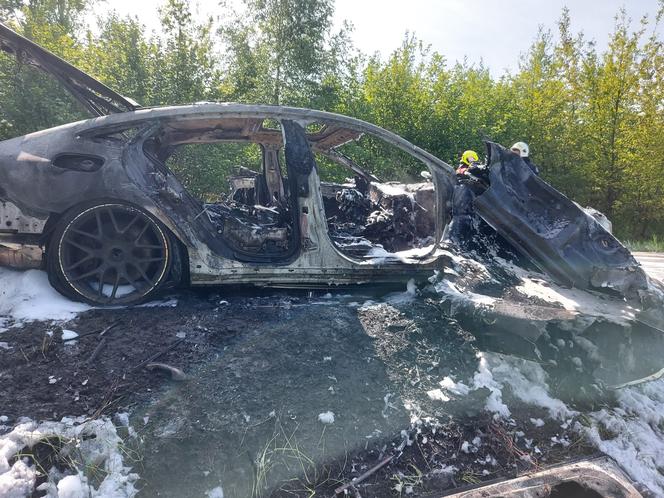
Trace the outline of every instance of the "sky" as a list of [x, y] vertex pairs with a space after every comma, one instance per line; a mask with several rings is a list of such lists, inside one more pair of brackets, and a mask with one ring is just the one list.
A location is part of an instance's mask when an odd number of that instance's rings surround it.
[[[615, 15], [623, 5], [636, 26], [640, 17], [647, 13], [653, 18], [657, 11], [659, 0], [429, 0], [336, 0], [335, 25], [340, 26], [344, 19], [350, 21], [354, 27], [352, 37], [355, 44], [361, 51], [371, 54], [379, 52], [384, 58], [400, 45], [406, 32], [414, 33], [434, 50], [444, 55], [450, 64], [465, 58], [471, 63], [482, 61], [496, 77], [506, 70], [515, 70], [518, 66], [519, 56], [525, 54], [541, 25], [554, 31], [564, 5], [570, 9], [573, 31], [582, 30], [588, 39], [594, 39], [600, 48], [605, 47], [609, 35], [613, 28]], [[158, 28], [157, 9], [165, 0], [107, 0], [107, 7], [97, 10], [96, 15], [111, 7], [122, 14], [136, 15], [150, 29]], [[218, 0], [191, 0], [192, 7], [199, 16], [222, 15]], [[661, 37], [664, 28], [659, 29]]]

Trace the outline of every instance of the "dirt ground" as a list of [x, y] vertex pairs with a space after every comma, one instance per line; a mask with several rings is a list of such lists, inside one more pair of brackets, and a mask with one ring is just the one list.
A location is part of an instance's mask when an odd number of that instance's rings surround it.
[[[480, 390], [442, 404], [426, 395], [445, 376], [466, 379], [478, 368], [476, 338], [447, 315], [436, 300], [399, 293], [376, 298], [374, 290], [332, 295], [285, 292], [258, 293], [241, 289], [225, 292], [186, 292], [177, 296], [177, 305], [89, 311], [60, 326], [34, 322], [1, 334], [12, 349], [0, 349], [0, 398], [6, 401], [0, 411], [11, 423], [21, 416], [44, 420], [76, 415], [97, 416], [130, 411], [140, 457], [129, 462], [140, 475], [141, 496], [204, 496], [206, 491], [221, 485], [226, 496], [334, 496], [334, 490], [392, 455], [391, 462], [349, 491], [352, 496], [374, 497], [407, 494], [419, 496], [516, 474], [520, 471], [587, 455], [592, 451], [575, 435], [551, 421], [538, 428], [529, 419], [545, 418], [543, 410], [525, 406], [513, 414], [513, 422], [498, 421], [482, 410], [488, 393]], [[188, 378], [178, 383], [166, 371], [145, 369], [140, 365], [162, 351], [156, 361], [182, 369]], [[63, 343], [61, 327], [79, 333], [76, 343]], [[572, 445], [565, 447], [550, 443], [552, 437], [568, 438]], [[335, 423], [323, 424], [318, 415], [332, 411]]]

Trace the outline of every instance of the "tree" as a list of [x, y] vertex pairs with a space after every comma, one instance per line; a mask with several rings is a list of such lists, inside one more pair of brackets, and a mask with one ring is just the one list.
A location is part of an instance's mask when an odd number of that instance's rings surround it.
[[168, 0], [165, 6], [159, 10], [166, 42], [156, 52], [156, 70], [157, 84], [154, 90], [155, 101], [163, 104], [188, 103], [204, 100], [215, 100], [219, 90], [219, 76], [218, 63], [214, 55], [213, 43], [211, 39], [212, 19], [208, 19], [205, 24], [198, 24], [193, 20], [188, 1], [180, 0]]
[[157, 85], [156, 76], [158, 71], [156, 60], [159, 50], [158, 42], [147, 37], [143, 25], [135, 18], [128, 17], [122, 18], [112, 12], [108, 17], [100, 23], [100, 34], [94, 38], [88, 33], [87, 48], [87, 64], [94, 75], [110, 87], [116, 89], [125, 95], [133, 99], [142, 105], [152, 105], [158, 103], [159, 99], [155, 94]]
[[228, 70], [227, 85], [236, 96], [247, 98], [252, 101], [276, 104], [302, 104], [308, 101], [321, 90], [323, 80], [338, 68], [342, 50], [349, 43], [345, 29], [337, 33], [332, 33], [333, 0], [243, 0], [241, 12], [233, 13], [219, 31], [229, 48], [226, 64]]
[[[0, 127], [0, 138], [6, 138], [53, 126], [83, 118], [87, 115], [80, 106], [57, 81], [38, 70], [22, 63], [3, 53], [0, 57], [0, 107], [3, 111], [1, 118], [7, 123]], [[81, 0], [72, 1], [58, 0], [0, 0], [0, 14], [9, 22], [11, 27], [70, 62], [84, 66], [84, 49], [76, 38], [82, 29], [81, 19], [86, 6], [91, 5], [93, 1]]]

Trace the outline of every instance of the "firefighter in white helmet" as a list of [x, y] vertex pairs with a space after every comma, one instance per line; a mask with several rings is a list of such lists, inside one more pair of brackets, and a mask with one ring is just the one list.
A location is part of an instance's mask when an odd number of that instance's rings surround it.
[[524, 162], [528, 165], [535, 175], [539, 175], [539, 168], [530, 160], [529, 153], [529, 147], [527, 143], [523, 142], [517, 142], [512, 145], [511, 150], [512, 152], [521, 157]]

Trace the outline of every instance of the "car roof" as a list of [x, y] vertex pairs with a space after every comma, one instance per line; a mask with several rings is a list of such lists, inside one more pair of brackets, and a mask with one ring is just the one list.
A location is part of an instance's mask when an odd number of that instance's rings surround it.
[[353, 117], [325, 111], [304, 108], [259, 104], [200, 102], [195, 104], [143, 108], [133, 111], [99, 117], [77, 123], [76, 132], [82, 134], [103, 132], [107, 129], [122, 129], [140, 125], [144, 122], [156, 121], [161, 123], [166, 133], [177, 143], [189, 142], [193, 135], [208, 132], [210, 141], [239, 141], [243, 140], [262, 141], [255, 138], [260, 136], [267, 143], [281, 143], [281, 132], [277, 126], [272, 126], [266, 120], [292, 120], [306, 127], [319, 122], [320, 126], [306, 134], [315, 149], [324, 150], [336, 147], [367, 133], [378, 137], [429, 164], [433, 164], [449, 173], [455, 170], [448, 164], [396, 134], [373, 124]]

